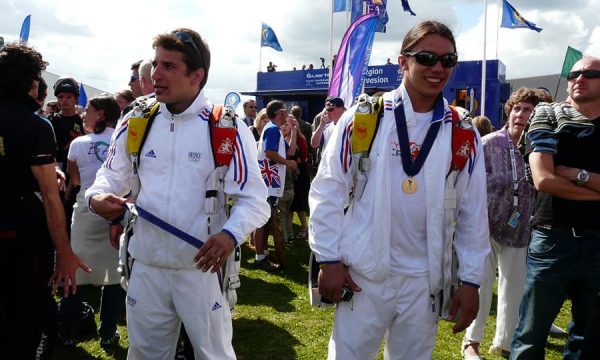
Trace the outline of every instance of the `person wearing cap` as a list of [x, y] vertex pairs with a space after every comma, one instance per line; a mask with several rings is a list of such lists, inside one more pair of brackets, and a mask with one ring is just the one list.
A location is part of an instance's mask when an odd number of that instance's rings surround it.
[[[331, 134], [309, 194], [310, 213], [309, 244], [319, 264], [318, 287], [320, 296], [336, 304], [334, 323], [329, 345], [328, 359], [375, 359], [385, 338], [385, 359], [431, 359], [437, 331], [438, 320], [442, 318], [456, 321], [451, 330], [455, 333], [465, 329], [476, 316], [478, 308], [478, 287], [483, 279], [485, 259], [490, 249], [488, 237], [487, 209], [485, 165], [481, 140], [464, 115], [449, 106], [441, 91], [452, 76], [458, 58], [454, 36], [447, 26], [436, 21], [422, 21], [409, 30], [402, 43], [398, 61], [404, 76], [398, 88], [383, 94], [383, 112], [368, 152], [353, 153], [353, 136], [363, 137], [363, 132], [351, 131], [357, 124], [355, 117], [357, 104], [344, 113]], [[455, 138], [461, 145], [453, 155], [452, 143]], [[453, 259], [458, 261], [458, 271], [453, 270]], [[349, 289], [354, 295], [348, 300]], [[454, 138], [455, 132], [464, 136]]]
[[[244, 242], [250, 232], [266, 223], [269, 216], [267, 193], [258, 165], [255, 139], [242, 121], [236, 121], [236, 141], [228, 146], [231, 156], [227, 169], [216, 169], [211, 147], [217, 127], [210, 127], [214, 105], [207, 99], [203, 90], [208, 79], [211, 57], [208, 45], [197, 32], [185, 27], [156, 36], [152, 45], [154, 49], [152, 77], [158, 108], [152, 125], [145, 131], [146, 140], [139, 150], [141, 162], [135, 168], [128, 151], [128, 138], [135, 131], [131, 115], [127, 115], [115, 132], [108, 153], [108, 157], [96, 174], [96, 179], [85, 195], [90, 210], [111, 221], [123, 215], [127, 195], [131, 192], [138, 214], [128, 248], [134, 262], [128, 283], [127, 293], [128, 359], [174, 359], [180, 326], [183, 322], [196, 359], [236, 359], [232, 343], [232, 327], [230, 306], [221, 289], [220, 269], [237, 246]], [[157, 224], [157, 218], [204, 243], [199, 249]], [[229, 218], [222, 202], [226, 195], [234, 199]], [[143, 217], [149, 213], [156, 217]]]
[[66, 173], [66, 169], [68, 150], [71, 143], [75, 138], [84, 134], [83, 119], [77, 114], [76, 107], [78, 101], [79, 91], [79, 84], [72, 78], [59, 78], [54, 85], [54, 94], [59, 104], [60, 112], [54, 114], [49, 117], [55, 133], [58, 150], [56, 158], [59, 168]]
[[325, 107], [323, 111], [318, 125], [311, 138], [311, 145], [314, 149], [320, 147], [324, 149], [328, 139], [334, 127], [346, 109], [345, 109], [343, 100], [339, 97], [327, 96], [325, 103]]
[[131, 74], [128, 85], [130, 86], [131, 91], [132, 91], [135, 98], [137, 98], [144, 95], [142, 91], [140, 81], [139, 82], [140, 76], [139, 69], [141, 64], [144, 60], [138, 60], [132, 64], [130, 70], [131, 70]]
[[[56, 325], [57, 309], [53, 295], [59, 285], [66, 284], [63, 288], [64, 296], [75, 293], [77, 267], [90, 270], [72, 250], [67, 236], [64, 214], [59, 197], [55, 164], [56, 145], [51, 125], [41, 117], [33, 113], [41, 106], [30, 94], [41, 77], [41, 72], [46, 66], [41, 54], [24, 44], [10, 43], [0, 50], [0, 168], [4, 174], [0, 178], [0, 271], [4, 274], [10, 274], [10, 280], [0, 292], [0, 347], [3, 359], [31, 359], [52, 354], [44, 352], [54, 344], [52, 324]], [[37, 352], [43, 333], [47, 336], [45, 345]]]

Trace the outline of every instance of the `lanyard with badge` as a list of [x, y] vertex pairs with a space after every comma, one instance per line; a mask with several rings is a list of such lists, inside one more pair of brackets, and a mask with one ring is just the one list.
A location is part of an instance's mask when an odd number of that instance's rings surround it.
[[519, 205], [519, 197], [518, 199], [519, 192], [518, 192], [520, 180], [518, 178], [516, 162], [515, 149], [507, 131], [507, 135], [509, 144], [509, 150], [511, 162], [512, 183], [513, 183], [512, 189], [513, 205], [513, 210], [511, 215], [508, 220], [508, 225], [513, 228], [516, 229], [519, 223], [520, 217], [521, 215], [518, 207]]
[[[414, 177], [421, 169], [429, 153], [437, 135], [442, 122], [441, 120], [435, 122], [430, 125], [420, 150], [414, 161], [412, 158], [410, 149], [406, 117], [404, 110], [404, 106], [401, 101], [397, 106], [394, 111], [396, 126], [401, 153], [402, 164], [404, 171], [409, 177], [403, 181], [402, 186], [403, 191], [407, 194], [413, 194], [418, 190], [418, 185]], [[435, 110], [433, 115], [433, 119], [442, 119], [444, 103], [440, 94], [436, 101]]]

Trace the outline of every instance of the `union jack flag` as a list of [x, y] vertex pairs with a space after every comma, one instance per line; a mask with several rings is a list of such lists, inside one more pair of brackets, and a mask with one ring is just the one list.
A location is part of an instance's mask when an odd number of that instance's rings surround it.
[[275, 188], [281, 188], [281, 181], [280, 177], [278, 173], [278, 165], [274, 162], [267, 159], [261, 160], [263, 161], [258, 161], [262, 177], [268, 187]]

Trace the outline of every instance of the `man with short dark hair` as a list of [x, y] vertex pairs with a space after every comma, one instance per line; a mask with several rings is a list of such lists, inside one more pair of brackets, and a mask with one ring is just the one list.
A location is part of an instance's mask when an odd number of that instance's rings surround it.
[[248, 126], [253, 126], [253, 123], [255, 118], [257, 114], [257, 105], [255, 100], [253, 99], [249, 99], [243, 102], [243, 108], [244, 114], [241, 119]]
[[[286, 173], [286, 167], [297, 168], [296, 160], [287, 160], [286, 143], [280, 128], [287, 122], [288, 112], [283, 101], [273, 100], [267, 104], [266, 111], [270, 121], [265, 125], [259, 141], [258, 154], [258, 162], [264, 182], [268, 189], [268, 202], [271, 207], [271, 215], [268, 222], [262, 227], [255, 230], [255, 262], [256, 266], [266, 271], [271, 272], [286, 266], [284, 258], [283, 243], [278, 226], [277, 213], [277, 202], [283, 195]], [[268, 231], [271, 230], [279, 262], [279, 266], [272, 263], [266, 256]]]
[[54, 93], [58, 102], [60, 111], [50, 116], [49, 119], [52, 124], [55, 133], [58, 150], [56, 158], [59, 168], [66, 173], [67, 157], [69, 147], [71, 143], [75, 138], [84, 134], [83, 123], [81, 116], [77, 114], [76, 107], [79, 95], [79, 85], [73, 78], [67, 77], [57, 79], [53, 87]]
[[132, 91], [135, 98], [136, 98], [143, 95], [140, 85], [140, 83], [139, 78], [140, 80], [139, 67], [143, 60], [141, 60], [134, 62], [131, 66], [130, 71], [131, 69], [131, 74], [128, 85], [130, 86], [131, 91]]
[[328, 96], [325, 102], [325, 106], [316, 128], [311, 138], [311, 145], [314, 149], [320, 147], [324, 149], [328, 139], [335, 126], [345, 110], [344, 101], [338, 97]]
[[[59, 285], [63, 285], [64, 296], [68, 296], [72, 287], [74, 294], [76, 287], [75, 271], [80, 267], [87, 271], [91, 270], [72, 252], [67, 235], [64, 214], [58, 192], [55, 164], [56, 145], [51, 125], [33, 112], [41, 106], [29, 93], [41, 76], [41, 72], [46, 66], [41, 54], [24, 44], [8, 44], [0, 50], [0, 168], [4, 174], [0, 178], [0, 242], [2, 246], [0, 253], [0, 271], [11, 276], [10, 284], [5, 284], [0, 291], [0, 345], [2, 356], [8, 359], [34, 359], [43, 331], [48, 324], [56, 324], [57, 312], [56, 304], [52, 296]], [[53, 259], [56, 248], [56, 267]], [[47, 339], [51, 346], [55, 339]]]
[[520, 304], [519, 322], [512, 341], [511, 359], [542, 359], [549, 330], [566, 297], [572, 300], [572, 321], [569, 327], [569, 335], [564, 351], [564, 359], [579, 358], [579, 353], [583, 345], [584, 334], [594, 307], [594, 302], [600, 289], [600, 223], [598, 219], [600, 208], [600, 146], [600, 59], [595, 57], [585, 57], [574, 64], [567, 76], [570, 103], [540, 103], [532, 114], [528, 132], [522, 138], [527, 144], [525, 148], [537, 194], [533, 211], [532, 232], [527, 255], [527, 271], [524, 293]]
[[[250, 232], [268, 221], [269, 206], [266, 202], [267, 193], [257, 165], [255, 140], [244, 123], [237, 121], [236, 142], [222, 142], [219, 148], [232, 156], [227, 167], [216, 167], [212, 152], [211, 134], [218, 128], [209, 128], [214, 108], [202, 92], [208, 76], [211, 61], [209, 47], [196, 31], [180, 27], [173, 32], [158, 35], [153, 42], [154, 51], [152, 79], [159, 107], [151, 127], [145, 131], [147, 140], [139, 150], [140, 162], [135, 167], [128, 153], [129, 127], [133, 121], [132, 114], [123, 120], [110, 145], [109, 156], [97, 174], [95, 183], [85, 193], [91, 210], [112, 221], [123, 214], [126, 194], [131, 191], [140, 215], [145, 211], [172, 226], [203, 241], [199, 250], [174, 234], [142, 217], [138, 217], [133, 227], [134, 233], [128, 248], [134, 262], [127, 289], [127, 319], [129, 342], [128, 357], [134, 359], [174, 359], [180, 326], [183, 322], [197, 359], [234, 359], [230, 306], [222, 292], [219, 271], [236, 246], [242, 243]], [[230, 217], [226, 217], [225, 195], [234, 199]], [[236, 126], [225, 119], [219, 118], [219, 126]]]

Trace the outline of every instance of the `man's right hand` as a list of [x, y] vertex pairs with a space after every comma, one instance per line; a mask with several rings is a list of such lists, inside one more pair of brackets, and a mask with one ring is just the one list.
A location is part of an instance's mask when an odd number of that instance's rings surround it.
[[286, 160], [286, 166], [293, 170], [296, 170], [297, 168], [297, 162], [294, 160]]
[[342, 288], [345, 284], [355, 292], [359, 292], [362, 290], [353, 280], [347, 270], [342, 263], [336, 263], [334, 264], [327, 264], [320, 269], [318, 280], [318, 289], [321, 296], [335, 303], [341, 302]]
[[119, 197], [113, 194], [102, 194], [93, 196], [90, 201], [90, 205], [93, 211], [97, 213], [106, 219], [110, 221], [115, 219], [122, 215], [126, 210], [124, 206], [123, 206], [126, 202], [126, 198]]

